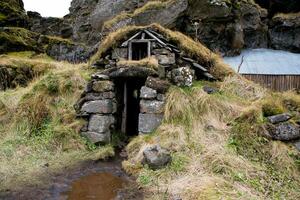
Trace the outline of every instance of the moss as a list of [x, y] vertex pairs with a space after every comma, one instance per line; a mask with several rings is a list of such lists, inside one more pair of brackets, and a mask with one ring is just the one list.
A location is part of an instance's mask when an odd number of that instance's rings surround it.
[[0, 53], [3, 53], [13, 51], [18, 51], [31, 50], [39, 52], [43, 51], [42, 50], [38, 43], [39, 34], [30, 31], [23, 28], [14, 28], [10, 27], [12, 28], [4, 28], [4, 30], [0, 32], [0, 40], [2, 44], [0, 48]]
[[158, 60], [154, 57], [149, 57], [151, 58], [146, 58], [138, 61], [134, 61], [122, 60], [117, 63], [117, 66], [126, 67], [144, 67], [154, 69], [158, 69]]
[[263, 102], [262, 108], [263, 114], [266, 117], [272, 116], [274, 115], [281, 114], [285, 112], [285, 110], [282, 104], [281, 103], [281, 102], [270, 100], [268, 101]]
[[7, 18], [5, 14], [4, 16], [4, 14], [0, 13], [0, 22], [5, 20]]

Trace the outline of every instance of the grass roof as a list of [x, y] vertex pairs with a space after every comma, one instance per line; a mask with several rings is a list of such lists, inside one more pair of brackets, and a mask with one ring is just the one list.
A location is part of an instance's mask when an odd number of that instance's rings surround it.
[[180, 32], [170, 30], [165, 28], [160, 25], [156, 24], [152, 24], [147, 26], [127, 26], [109, 34], [103, 41], [100, 45], [99, 49], [96, 53], [91, 59], [91, 63], [93, 63], [97, 60], [102, 58], [106, 56], [110, 50], [119, 46], [130, 36], [134, 34], [141, 29], [145, 29], [150, 28], [161, 34], [171, 43], [175, 44], [188, 56], [196, 60], [201, 64], [207, 67], [214, 76], [219, 79], [223, 79], [224, 77], [235, 73], [228, 65], [226, 65], [223, 61], [221, 57], [211, 51], [201, 43], [196, 41]]

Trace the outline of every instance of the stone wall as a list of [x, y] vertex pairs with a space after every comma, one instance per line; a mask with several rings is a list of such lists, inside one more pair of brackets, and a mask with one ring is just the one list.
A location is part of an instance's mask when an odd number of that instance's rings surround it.
[[111, 134], [115, 127], [115, 116], [117, 105], [116, 103], [114, 83], [106, 78], [100, 79], [94, 79], [89, 82], [81, 98], [75, 106], [79, 117], [83, 117], [87, 120], [87, 124], [81, 129], [81, 135], [87, 138], [93, 143], [98, 143], [102, 144], [109, 143], [111, 139]]
[[[146, 86], [142, 87], [141, 89], [140, 96], [141, 100], [140, 103], [139, 126], [139, 133], [144, 134], [153, 132], [161, 123], [163, 119], [163, 117], [165, 102], [166, 98], [164, 93], [167, 91], [166, 86], [166, 85], [170, 85], [167, 82], [156, 78], [150, 77], [149, 76], [146, 82]], [[156, 87], [159, 86], [160, 88]]]

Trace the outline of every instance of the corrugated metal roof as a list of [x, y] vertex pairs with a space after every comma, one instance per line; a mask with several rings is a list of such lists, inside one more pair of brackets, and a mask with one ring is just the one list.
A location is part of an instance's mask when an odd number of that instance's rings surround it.
[[300, 54], [293, 53], [279, 50], [263, 49], [253, 49], [247, 50], [242, 51], [241, 55], [234, 57], [224, 57], [224, 61], [228, 64], [236, 71], [242, 60], [242, 57], [244, 57], [243, 63], [240, 69], [240, 74], [254, 74], [277, 75], [300, 75]]

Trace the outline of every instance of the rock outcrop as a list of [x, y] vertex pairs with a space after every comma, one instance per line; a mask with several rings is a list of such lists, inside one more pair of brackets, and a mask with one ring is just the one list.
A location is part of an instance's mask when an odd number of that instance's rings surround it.
[[29, 65], [16, 66], [12, 64], [1, 64], [0, 62], [0, 91], [13, 88], [20, 86], [25, 87], [32, 79], [38, 75], [38, 72], [34, 71], [34, 69]]
[[214, 1], [200, 0], [198, 1], [191, 1], [185, 16], [182, 21], [186, 23], [178, 23], [179, 28], [184, 32], [204, 43], [212, 50], [225, 54], [234, 54], [239, 53], [242, 48], [250, 48], [267, 47], [267, 27], [264, 21], [267, 16], [267, 12], [266, 11], [250, 1]]
[[74, 63], [83, 62], [89, 58], [91, 53], [85, 45], [73, 42], [72, 41], [56, 37], [51, 37], [39, 34], [40, 33], [33, 32], [23, 28], [8, 27], [0, 28], [0, 53], [14, 52], [25, 51], [33, 51], [42, 53], [46, 53], [51, 57], [59, 61], [64, 60]]
[[73, 31], [72, 27], [67, 18], [61, 19], [63, 18], [47, 17], [42, 17], [39, 13], [30, 11], [28, 11], [27, 14], [29, 19], [29, 23], [28, 26], [30, 30], [44, 35], [57, 36], [64, 38], [69, 38], [73, 35]]
[[0, 27], [8, 26], [25, 27], [27, 26], [28, 22], [28, 18], [24, 9], [24, 5], [22, 0], [0, 0]]
[[300, 12], [292, 14], [279, 14], [274, 16], [270, 22], [269, 30], [270, 42], [271, 47], [275, 49], [283, 49], [298, 53], [300, 52]]

